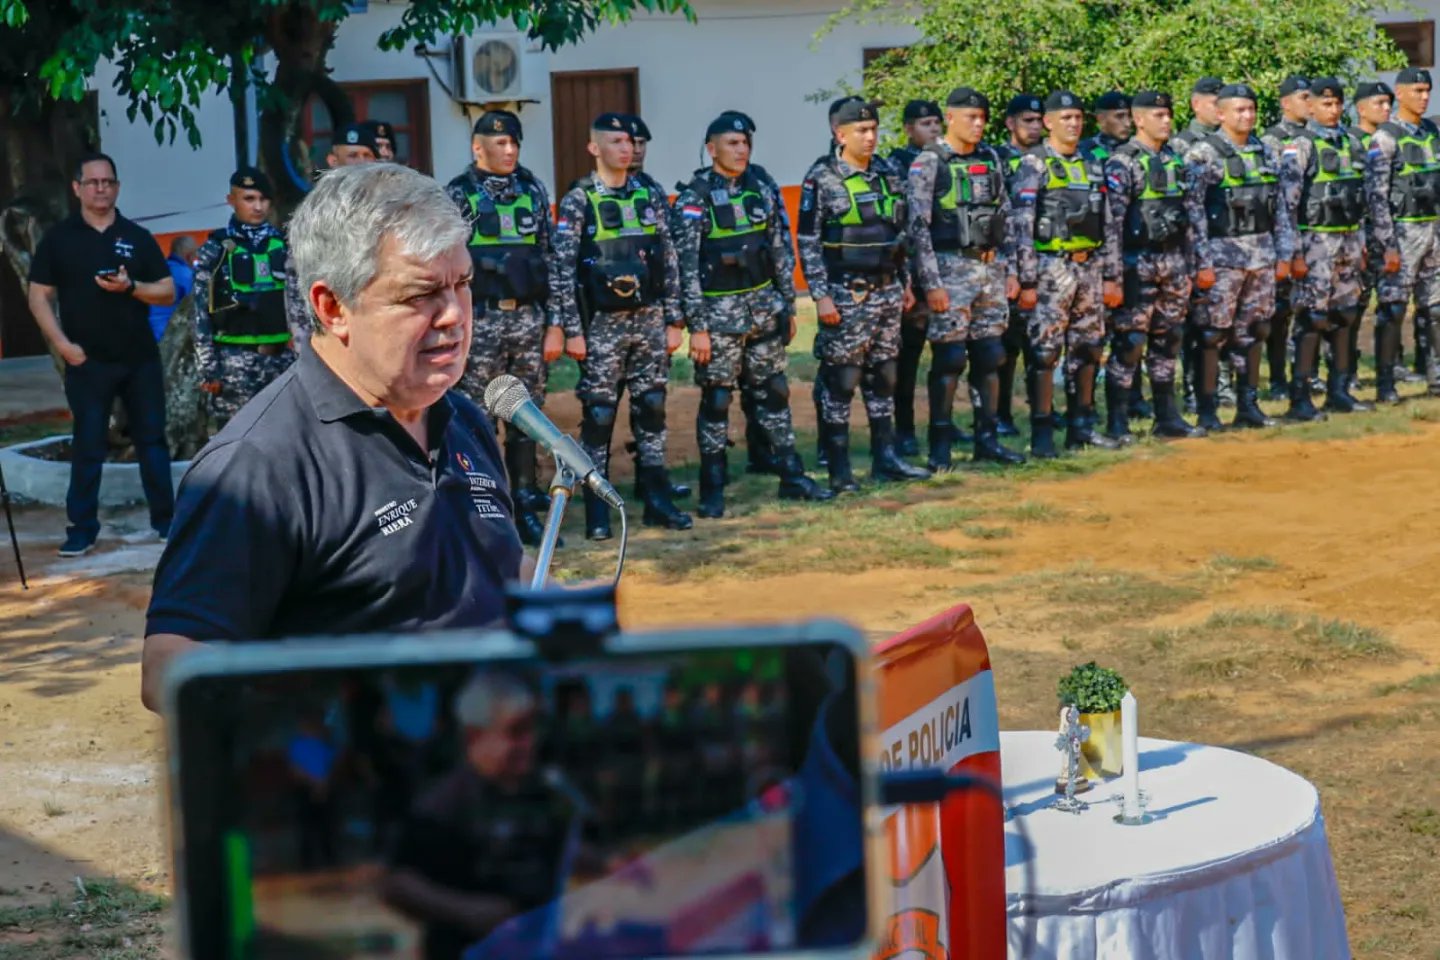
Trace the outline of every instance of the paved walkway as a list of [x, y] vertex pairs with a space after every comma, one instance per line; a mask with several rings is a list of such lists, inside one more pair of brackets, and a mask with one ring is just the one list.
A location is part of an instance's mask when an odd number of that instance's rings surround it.
[[15, 358], [0, 360], [0, 423], [24, 419], [34, 416], [65, 412], [67, 408], [62, 382], [48, 353], [44, 356]]

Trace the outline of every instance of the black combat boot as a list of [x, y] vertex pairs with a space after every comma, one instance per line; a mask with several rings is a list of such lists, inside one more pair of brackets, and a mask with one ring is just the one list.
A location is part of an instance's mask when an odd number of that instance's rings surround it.
[[1154, 397], [1155, 417], [1152, 432], [1154, 436], [1185, 439], [1204, 437], [1208, 433], [1202, 428], [1190, 425], [1180, 414], [1176, 400], [1174, 382], [1156, 383], [1152, 381], [1152, 392]]
[[1027, 361], [1026, 376], [1027, 395], [1029, 399], [1031, 432], [1031, 456], [1035, 459], [1056, 459], [1059, 455], [1053, 440], [1054, 423], [1052, 410], [1053, 402], [1053, 381], [1050, 370], [1036, 368]]
[[[1122, 386], [1107, 376], [1105, 389], [1107, 409], [1107, 425], [1105, 436], [1122, 446], [1130, 445], [1135, 439], [1128, 426], [1129, 419], [1137, 414], [1129, 409], [1134, 390]], [[1135, 376], [1138, 381], [1138, 371]]]
[[534, 440], [520, 434], [512, 428], [507, 428], [505, 451], [515, 513], [515, 524], [521, 540], [526, 546], [539, 546], [544, 534], [544, 524], [537, 515], [537, 500], [543, 502], [546, 498], [537, 489], [536, 445]]
[[854, 477], [850, 458], [848, 426], [843, 426], [821, 423], [820, 428], [820, 442], [826, 455], [826, 466], [829, 474], [831, 490], [836, 494], [857, 492], [860, 488]]
[[725, 452], [715, 453], [702, 453], [700, 471], [700, 495], [696, 512], [701, 518], [716, 519], [723, 517], [725, 508], [724, 493], [727, 477], [727, 460]]
[[1397, 404], [1402, 402], [1397, 390], [1395, 373], [1404, 314], [1404, 304], [1381, 304], [1377, 307], [1375, 335], [1376, 369], [1376, 397], [1378, 403]]
[[992, 462], [1007, 465], [1018, 465], [1027, 462], [1024, 456], [1003, 446], [999, 439], [998, 407], [1000, 391], [999, 367], [990, 360], [984, 364], [977, 364], [972, 375], [971, 393], [976, 413], [976, 430], [974, 444], [974, 459], [978, 462]]
[[1151, 404], [1146, 401], [1144, 395], [1141, 370], [1137, 367], [1128, 394], [1128, 419], [1137, 419], [1150, 420], [1154, 415], [1154, 410]]
[[1035, 460], [1056, 459], [1060, 456], [1055, 445], [1053, 435], [1054, 428], [1052, 418], [1049, 414], [1039, 415], [1031, 413], [1030, 420], [1031, 429], [1030, 456]]
[[1315, 407], [1311, 396], [1310, 381], [1314, 374], [1319, 348], [1319, 334], [1311, 326], [1308, 316], [1303, 314], [1296, 317], [1295, 355], [1292, 377], [1290, 383], [1290, 405], [1285, 414], [1285, 419], [1296, 422], [1309, 422], [1326, 419], [1326, 415]]
[[776, 459], [777, 469], [780, 479], [778, 495], [781, 500], [799, 500], [821, 502], [831, 500], [836, 496], [834, 492], [822, 486], [807, 475], [801, 457], [792, 447], [788, 449], [776, 448]]
[[1358, 400], [1348, 390], [1350, 337], [1349, 324], [1359, 319], [1337, 311], [1332, 317], [1332, 328], [1327, 335], [1330, 347], [1330, 358], [1327, 376], [1326, 411], [1342, 413], [1367, 412], [1374, 409], [1371, 404]]
[[587, 486], [583, 492], [585, 507], [586, 535], [587, 539], [593, 541], [605, 541], [613, 538], [610, 519], [610, 506], [598, 497]]
[[905, 481], [925, 479], [931, 476], [931, 471], [925, 468], [914, 466], [901, 459], [896, 451], [893, 422], [887, 416], [870, 420], [871, 440], [871, 479], [878, 481]]
[[693, 526], [693, 519], [675, 506], [670, 493], [671, 487], [665, 466], [644, 466], [639, 468], [638, 484], [644, 509], [641, 522], [647, 526], [659, 526], [672, 530], [687, 530]]
[[776, 473], [775, 454], [771, 447], [769, 437], [754, 415], [754, 403], [745, 399], [749, 391], [742, 391], [742, 409], [747, 418], [745, 434], [747, 457], [745, 472], [751, 474], [767, 475]]
[[1197, 424], [1209, 433], [1215, 433], [1224, 430], [1224, 425], [1218, 416], [1218, 400], [1217, 395], [1219, 371], [1219, 348], [1201, 345], [1197, 350], [1196, 392]]
[[[632, 456], [634, 463], [635, 475], [634, 494], [636, 500], [644, 500], [644, 487], [641, 479], [642, 470], [638, 457], [638, 446], [633, 440], [626, 443], [626, 449]], [[682, 500], [691, 496], [693, 490], [687, 485], [667, 480], [669, 491], [669, 497], [673, 500]]]
[[1265, 414], [1258, 404], [1260, 364], [1266, 344], [1258, 340], [1246, 350], [1246, 362], [1247, 368], [1242, 379], [1237, 376], [1237, 399], [1236, 412], [1231, 425], [1237, 428], [1263, 428], [1275, 426], [1276, 422]]
[[1066, 432], [1066, 450], [1080, 450], [1091, 446], [1103, 449], [1118, 449], [1121, 443], [1100, 433], [1095, 429], [1097, 421], [1094, 406], [1094, 390], [1097, 368], [1093, 362], [1085, 362], [1075, 372], [1073, 389], [1067, 391]]
[[927, 436], [928, 444], [928, 467], [933, 472], [948, 472], [953, 467], [952, 452], [955, 430], [953, 423], [931, 423], [928, 428]]

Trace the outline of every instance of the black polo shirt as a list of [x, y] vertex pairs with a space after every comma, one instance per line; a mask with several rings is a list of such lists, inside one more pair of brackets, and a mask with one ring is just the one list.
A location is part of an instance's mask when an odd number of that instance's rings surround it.
[[92, 227], [77, 213], [58, 223], [43, 236], [31, 262], [29, 281], [56, 288], [60, 325], [66, 336], [84, 349], [87, 357], [114, 363], [135, 364], [158, 358], [158, 347], [148, 322], [149, 306], [131, 294], [107, 292], [94, 279], [101, 270], [125, 267], [130, 279], [147, 284], [171, 277], [165, 259], [153, 234], [117, 213], [114, 222], [103, 232]]
[[158, 566], [147, 621], [147, 634], [172, 633], [198, 640], [238, 640], [482, 626], [504, 615], [503, 584], [517, 578], [522, 554], [502, 459], [491, 421], [469, 401], [452, 391], [429, 409], [429, 451], [422, 450], [388, 412], [368, 407], [312, 350], [306, 350], [295, 364], [252, 400], [198, 455], [180, 484], [169, 540]]

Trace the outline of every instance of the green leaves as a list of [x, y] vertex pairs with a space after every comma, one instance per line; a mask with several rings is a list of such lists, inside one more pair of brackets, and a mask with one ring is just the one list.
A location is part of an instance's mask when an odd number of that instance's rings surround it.
[[1057, 694], [1061, 705], [1075, 704], [1082, 713], [1103, 713], [1119, 710], [1128, 686], [1116, 671], [1098, 666], [1092, 661], [1076, 668], [1058, 681]]
[[29, 12], [24, 0], [0, 0], [0, 25], [17, 29], [24, 26], [29, 18]]
[[[1396, 6], [1387, 0], [1009, 0], [978, 12], [974, 4], [960, 0], [921, 0], [906, 7], [899, 18], [913, 25], [923, 37], [901, 57], [885, 57], [866, 70], [865, 93], [892, 105], [917, 97], [942, 100], [951, 87], [966, 84], [985, 91], [992, 99], [992, 136], [1004, 139], [1002, 104], [1018, 91], [1043, 95], [1062, 86], [1089, 100], [1108, 90], [1160, 89], [1174, 94], [1180, 121], [1188, 120], [1188, 90], [1204, 74], [1251, 83], [1262, 96], [1261, 113], [1274, 113], [1276, 88], [1286, 74], [1337, 75], [1349, 82], [1403, 65], [1403, 58], [1375, 23], [1374, 14]], [[896, 20], [895, 11], [883, 0], [855, 0], [837, 20]], [[883, 113], [888, 130], [899, 130], [898, 110]]]

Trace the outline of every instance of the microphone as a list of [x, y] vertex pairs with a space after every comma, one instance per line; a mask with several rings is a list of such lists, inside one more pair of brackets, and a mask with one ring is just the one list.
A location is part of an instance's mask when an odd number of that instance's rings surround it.
[[575, 810], [582, 819], [593, 820], [597, 815], [595, 809], [584, 795], [569, 779], [558, 766], [548, 766], [542, 769], [542, 781], [551, 789], [562, 796]]
[[516, 377], [506, 374], [492, 380], [484, 392], [484, 406], [492, 417], [506, 422], [517, 428], [555, 456], [559, 462], [577, 475], [589, 490], [616, 510], [623, 510], [624, 502], [616, 490], [597, 469], [594, 463], [577, 441], [560, 430], [532, 401], [528, 389]]

